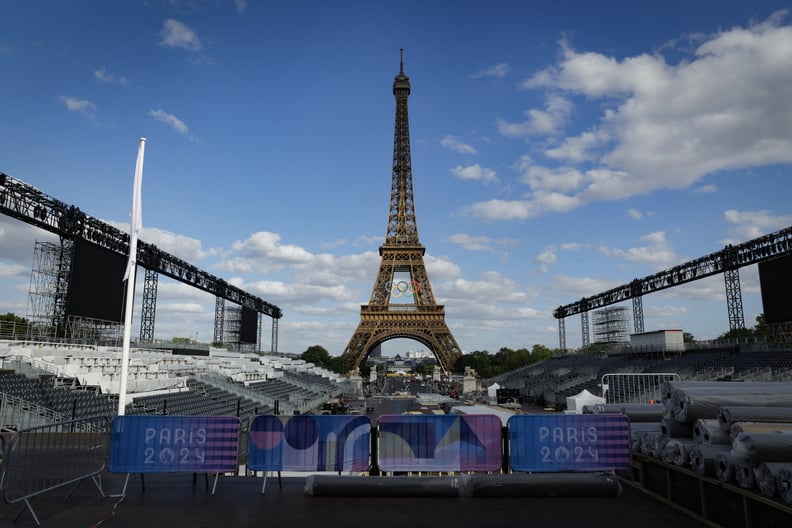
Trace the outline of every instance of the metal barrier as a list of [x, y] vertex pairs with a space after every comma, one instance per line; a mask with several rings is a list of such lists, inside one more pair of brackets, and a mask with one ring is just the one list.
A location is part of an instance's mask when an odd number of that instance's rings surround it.
[[2, 452], [2, 463], [0, 467], [0, 488], [7, 503], [24, 502], [25, 506], [17, 515], [17, 519], [27, 508], [37, 524], [41, 524], [31, 505], [31, 499], [38, 495], [70, 484], [74, 484], [67, 497], [82, 480], [90, 478], [104, 498], [100, 476], [105, 466], [108, 454], [108, 422], [106, 417], [100, 416], [29, 428], [15, 432]]
[[662, 401], [661, 385], [667, 381], [680, 381], [680, 376], [675, 373], [612, 373], [603, 375], [601, 380], [602, 392], [602, 397], [606, 399], [606, 403], [646, 403]]

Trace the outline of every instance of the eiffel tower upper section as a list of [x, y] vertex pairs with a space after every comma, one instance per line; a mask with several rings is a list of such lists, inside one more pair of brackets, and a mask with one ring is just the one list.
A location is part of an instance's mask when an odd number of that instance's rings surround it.
[[411, 279], [412, 299], [415, 305], [428, 307], [436, 304], [423, 261], [425, 250], [419, 239], [414, 202], [408, 107], [408, 100], [411, 90], [409, 77], [403, 71], [403, 49], [400, 61], [400, 70], [393, 81], [393, 92], [396, 102], [391, 188], [386, 239], [378, 251], [383, 260], [373, 289], [369, 304], [373, 306], [387, 306], [390, 302], [391, 290], [388, 286], [394, 279], [394, 273], [408, 273]]
[[411, 91], [409, 77], [403, 72], [403, 55], [400, 61], [400, 73], [394, 78], [393, 91], [396, 101], [396, 111], [394, 141], [392, 181], [388, 225], [385, 246], [420, 246], [415, 211], [413, 195], [408, 108], [408, 97]]

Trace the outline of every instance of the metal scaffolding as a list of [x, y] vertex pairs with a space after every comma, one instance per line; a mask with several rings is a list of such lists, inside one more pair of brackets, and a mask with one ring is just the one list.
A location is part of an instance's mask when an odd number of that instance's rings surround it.
[[145, 270], [140, 328], [140, 341], [143, 343], [151, 343], [154, 339], [154, 331], [156, 311], [156, 305], [158, 285], [158, 272], [144, 268]]
[[609, 307], [600, 310], [594, 311], [593, 316], [594, 338], [595, 343], [604, 344], [623, 344], [629, 342], [628, 323], [628, 309], [625, 307]]
[[30, 283], [26, 318], [33, 324], [34, 337], [51, 339], [63, 334], [65, 324], [66, 308], [73, 250], [73, 241], [62, 238], [60, 243], [40, 242], [35, 243], [33, 264]]

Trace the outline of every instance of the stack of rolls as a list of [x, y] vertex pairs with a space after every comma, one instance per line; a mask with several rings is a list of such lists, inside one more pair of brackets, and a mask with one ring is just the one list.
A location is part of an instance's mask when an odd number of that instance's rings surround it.
[[724, 482], [733, 483], [745, 489], [755, 489], [764, 496], [781, 499], [788, 504], [792, 504], [792, 382], [779, 382], [666, 381], [661, 388], [661, 404], [610, 404], [593, 406], [588, 412], [620, 412], [630, 419], [632, 449], [681, 467], [688, 467], [700, 476], [716, 478]]

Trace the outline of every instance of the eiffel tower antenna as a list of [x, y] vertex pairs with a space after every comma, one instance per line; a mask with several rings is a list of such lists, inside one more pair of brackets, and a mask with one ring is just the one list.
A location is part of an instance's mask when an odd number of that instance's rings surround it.
[[442, 370], [448, 374], [454, 364], [462, 355], [459, 346], [445, 323], [444, 306], [436, 304], [423, 260], [425, 248], [419, 241], [413, 192], [408, 111], [408, 100], [411, 90], [409, 77], [404, 73], [402, 48], [400, 54], [400, 72], [394, 77], [393, 90], [396, 101], [393, 159], [389, 213], [385, 241], [379, 249], [381, 262], [368, 305], [361, 305], [361, 320], [342, 356], [350, 370], [359, 367], [373, 350], [384, 342], [395, 338], [411, 338], [423, 344], [433, 352]]

